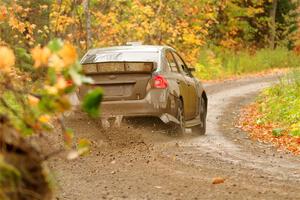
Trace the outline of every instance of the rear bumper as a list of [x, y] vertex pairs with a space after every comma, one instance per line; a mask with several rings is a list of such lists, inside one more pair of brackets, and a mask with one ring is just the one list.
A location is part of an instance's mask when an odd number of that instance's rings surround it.
[[140, 100], [128, 100], [110, 101], [106, 101], [102, 102], [101, 107], [101, 117], [113, 117], [118, 115], [127, 116], [155, 116], [159, 117], [166, 113], [172, 114], [172, 109], [174, 102], [168, 96], [168, 90], [153, 90], [148, 93], [144, 99]]
[[129, 116], [160, 116], [162, 112], [161, 108], [156, 108], [151, 104], [144, 100], [132, 100], [130, 101], [120, 101], [102, 102], [101, 107], [101, 116], [106, 117], [114, 116], [118, 115]]

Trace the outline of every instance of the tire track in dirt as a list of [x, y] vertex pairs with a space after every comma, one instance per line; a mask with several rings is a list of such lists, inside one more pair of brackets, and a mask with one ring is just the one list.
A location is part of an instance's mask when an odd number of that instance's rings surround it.
[[[238, 97], [235, 103], [237, 103], [242, 98], [250, 98], [256, 96], [258, 91], [269, 86], [277, 80], [277, 78], [266, 81], [255, 81], [249, 84], [218, 91], [210, 94], [209, 97], [210, 101], [208, 109], [209, 111], [207, 122], [207, 135], [204, 137], [199, 137], [183, 142], [183, 146], [193, 146], [197, 148], [199, 152], [210, 152], [218, 159], [237, 164], [241, 164], [250, 168], [258, 168], [272, 174], [282, 179], [293, 178], [299, 180], [300, 178], [300, 174], [296, 173], [300, 167], [300, 162], [293, 159], [291, 160], [285, 160], [274, 158], [274, 152], [271, 154], [258, 155], [253, 151], [243, 148], [243, 143], [237, 144], [232, 141], [232, 138], [227, 138], [223, 128], [215, 125], [220, 123], [220, 119], [228, 117], [226, 112], [230, 112], [227, 107], [232, 107], [233, 98]], [[268, 149], [267, 145], [264, 146]], [[234, 128], [230, 129], [234, 131]]]
[[[81, 199], [85, 200], [112, 199], [257, 199], [300, 199], [299, 175], [300, 163], [299, 159], [283, 153], [276, 153], [272, 147], [249, 140], [245, 134], [233, 127], [232, 123], [242, 105], [251, 101], [258, 91], [277, 80], [277, 76], [264, 77], [240, 80], [206, 85], [209, 96], [208, 126], [207, 135], [203, 136], [188, 134], [183, 136], [170, 133], [170, 126], [165, 125], [158, 120], [150, 118], [130, 120], [120, 128], [114, 128], [107, 130], [101, 129], [99, 120], [91, 120], [80, 113], [76, 113], [67, 119], [66, 124], [74, 129], [77, 137], [85, 137], [93, 141], [91, 154], [74, 161], [66, 161], [63, 156], [51, 159], [49, 165], [55, 172], [60, 187], [57, 191], [57, 199]], [[225, 177], [225, 184], [212, 185], [212, 179], [217, 176]], [[58, 145], [56, 139], [51, 138], [49, 144]]]

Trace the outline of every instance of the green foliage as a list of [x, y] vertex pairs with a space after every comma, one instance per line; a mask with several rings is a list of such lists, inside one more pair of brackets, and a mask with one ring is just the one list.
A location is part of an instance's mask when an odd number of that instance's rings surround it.
[[[91, 83], [93, 80], [85, 76], [79, 63], [76, 48], [67, 42], [65, 43], [58, 39], [54, 39], [47, 45], [43, 47], [38, 45], [29, 52], [32, 54], [28, 54], [25, 49], [18, 48], [17, 57], [20, 70], [15, 67], [15, 54], [7, 47], [3, 47], [0, 56], [0, 60], [8, 59], [11, 62], [0, 62], [0, 117], [4, 119], [0, 126], [5, 124], [20, 134], [20, 137], [29, 137], [42, 132], [52, 131], [54, 120], [60, 124], [64, 137], [66, 145], [70, 151], [68, 158], [73, 159], [88, 152], [90, 144], [89, 141], [83, 139], [78, 141], [77, 150], [73, 144], [73, 132], [64, 125], [63, 118], [63, 114], [71, 109], [71, 97], [79, 86], [87, 83]], [[14, 167], [9, 165], [1, 157], [5, 149], [0, 150], [0, 199], [6, 199], [5, 192], [15, 192], [15, 187], [21, 175]], [[88, 93], [83, 102], [83, 108], [90, 116], [94, 117], [99, 116], [99, 109], [102, 98], [102, 89], [97, 89]], [[27, 64], [31, 67], [32, 74], [39, 71], [43, 71], [37, 81], [33, 81], [27, 75], [21, 67]], [[5, 132], [1, 134], [10, 134]], [[21, 79], [19, 74], [22, 74]], [[22, 185], [21, 182], [18, 186]]]
[[285, 48], [278, 48], [274, 50], [267, 49], [263, 49], [259, 50], [254, 53], [246, 50], [238, 52], [236, 52], [222, 48], [214, 48], [214, 51], [208, 50], [202, 50], [198, 65], [196, 65], [196, 76], [202, 79], [215, 79], [222, 78], [235, 75], [258, 72], [271, 69], [280, 68], [295, 68], [300, 66], [300, 57], [293, 52], [288, 50]]
[[[295, 136], [300, 136], [300, 83], [299, 85], [300, 79], [300, 70], [294, 72], [287, 77], [283, 79], [280, 83], [274, 86], [263, 91], [263, 92], [258, 99], [258, 104], [259, 102], [261, 112], [264, 113], [264, 117], [263, 121], [275, 123], [280, 124], [290, 131], [290, 135]], [[277, 131], [275, 134], [279, 133]]]
[[62, 49], [63, 45], [64, 45], [62, 40], [60, 39], [55, 39], [51, 40], [47, 46], [52, 52], [57, 52]]
[[275, 128], [277, 129], [273, 129], [272, 132], [273, 136], [278, 137], [282, 136], [284, 134], [282, 134], [284, 130], [280, 128]]
[[286, 46], [284, 47], [292, 48], [295, 44], [294, 45], [295, 42], [293, 37], [297, 30], [297, 18], [299, 14], [297, 14], [296, 9], [297, 9], [297, 5], [296, 1], [286, 0], [279, 0], [278, 3], [276, 19], [276, 32], [277, 44], [281, 46]]
[[29, 72], [33, 72], [33, 61], [30, 55], [26, 50], [27, 49], [16, 47], [18, 48], [15, 48], [16, 59], [17, 61], [16, 66], [22, 71]]
[[8, 187], [13, 187], [17, 185], [20, 179], [20, 172], [13, 166], [5, 162], [1, 154], [0, 155], [0, 198], [1, 196], [1, 188]]
[[82, 155], [87, 154], [89, 151], [91, 144], [89, 140], [85, 139], [80, 139], [78, 142], [77, 149], [81, 156]]
[[300, 130], [292, 130], [290, 133], [290, 135], [296, 137], [300, 137]]
[[[215, 5], [219, 7], [216, 19], [218, 23], [215, 24], [210, 30], [211, 41], [216, 45], [220, 45], [227, 48], [233, 48], [239, 50], [246, 47], [253, 47], [264, 48], [268, 47], [270, 38], [272, 21], [270, 14], [272, 7], [272, 1], [268, 0], [248, 1], [230, 0], [228, 1], [221, 1]], [[294, 45], [294, 39], [293, 37], [297, 29], [297, 18], [298, 16], [296, 11], [297, 7], [297, 1], [289, 0], [278, 0], [276, 11], [275, 20], [276, 25], [275, 40], [276, 46], [282, 46], [290, 48]]]
[[200, 54], [199, 62], [195, 67], [195, 76], [205, 80], [216, 79], [221, 78], [223, 75], [224, 77], [224, 69], [222, 65], [221, 59], [216, 57], [216, 55], [213, 51], [209, 50], [204, 50], [206, 51], [201, 51]]
[[82, 103], [82, 109], [90, 115], [88, 116], [94, 117], [98, 117], [99, 115], [99, 107], [101, 100], [102, 102], [103, 93], [101, 89], [99, 88], [93, 90], [88, 92], [84, 98], [83, 102]]

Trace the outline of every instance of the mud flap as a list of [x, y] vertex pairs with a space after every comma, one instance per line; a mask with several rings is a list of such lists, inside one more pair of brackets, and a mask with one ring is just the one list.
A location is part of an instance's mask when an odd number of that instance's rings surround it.
[[116, 115], [118, 116], [106, 117], [102, 117], [101, 120], [102, 127], [105, 129], [107, 129], [113, 126], [111, 124], [110, 121], [110, 120], [112, 117], [114, 121], [113, 124], [114, 127], [120, 127], [122, 123], [123, 117], [123, 115]]
[[166, 124], [170, 122], [173, 122], [177, 124], [181, 124], [180, 123], [176, 118], [169, 114], [166, 113], [162, 115], [161, 114], [160, 119]]

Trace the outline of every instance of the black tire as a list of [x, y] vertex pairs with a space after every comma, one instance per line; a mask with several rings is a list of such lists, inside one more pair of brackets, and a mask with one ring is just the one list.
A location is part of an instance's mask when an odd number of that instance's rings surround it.
[[184, 108], [183, 101], [180, 99], [178, 102], [178, 109], [177, 118], [179, 122], [179, 133], [181, 134], [185, 134], [186, 132], [185, 125], [184, 112]]
[[204, 97], [201, 97], [199, 102], [199, 106], [200, 118], [201, 124], [200, 124], [196, 126], [192, 127], [192, 132], [195, 133], [202, 135], [204, 135], [206, 131], [206, 124], [207, 108], [207, 103]]

